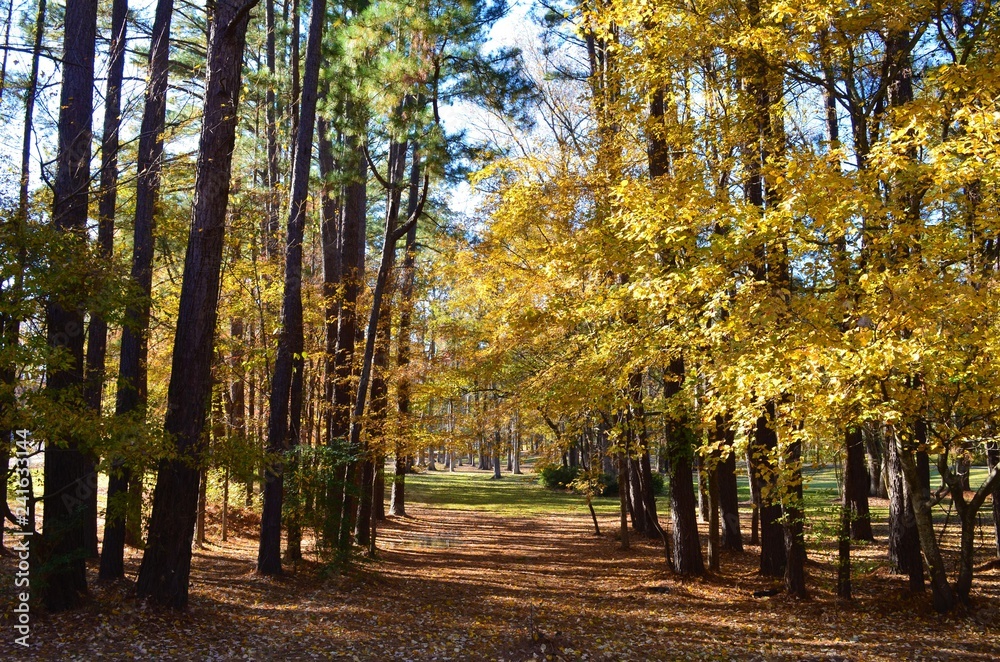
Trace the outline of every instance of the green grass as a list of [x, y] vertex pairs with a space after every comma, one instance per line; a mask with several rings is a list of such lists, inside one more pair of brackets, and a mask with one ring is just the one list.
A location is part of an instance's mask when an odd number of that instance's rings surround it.
[[[569, 491], [547, 489], [541, 486], [536, 475], [532, 473], [519, 476], [505, 473], [501, 480], [492, 480], [492, 472], [456, 472], [438, 471], [407, 475], [407, 501], [445, 509], [468, 510], [515, 516], [549, 514], [588, 515], [584, 498]], [[839, 490], [836, 470], [832, 467], [808, 468], [803, 471], [805, 481], [804, 498], [807, 517], [813, 524], [815, 532], [820, 535], [835, 524], [838, 513]], [[598, 514], [606, 515], [617, 514], [619, 506], [617, 497], [594, 498], [594, 507]], [[739, 498], [744, 504], [750, 500], [750, 489], [745, 471], [739, 471], [737, 477]], [[871, 512], [872, 521], [885, 521], [888, 516], [888, 507], [872, 505]], [[985, 467], [977, 467], [972, 470], [972, 487], [979, 486], [987, 474]], [[943, 522], [948, 504], [947, 499], [935, 512], [935, 519]], [[941, 480], [933, 467], [931, 473], [931, 489], [936, 489]], [[666, 512], [666, 496], [659, 496], [661, 514]]]
[[[492, 480], [492, 473], [439, 471], [407, 475], [406, 480], [407, 501], [445, 509], [456, 509], [488, 512], [505, 515], [569, 514], [589, 514], [584, 498], [568, 491], [546, 489], [538, 484], [536, 474], [514, 475], [505, 473], [500, 480]], [[600, 514], [617, 513], [618, 503], [616, 498], [594, 498], [594, 508]]]

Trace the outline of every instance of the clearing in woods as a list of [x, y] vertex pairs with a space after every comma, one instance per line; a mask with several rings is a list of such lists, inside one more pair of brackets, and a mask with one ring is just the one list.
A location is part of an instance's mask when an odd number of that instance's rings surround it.
[[[855, 602], [846, 605], [835, 598], [834, 546], [813, 523], [809, 552], [810, 601], [793, 601], [782, 595], [754, 599], [753, 591], [775, 587], [775, 581], [757, 575], [757, 547], [748, 546], [745, 554], [723, 553], [720, 573], [689, 581], [677, 580], [667, 569], [660, 544], [633, 536], [632, 549], [622, 552], [616, 539], [617, 500], [596, 500], [603, 536], [595, 536], [587, 508], [580, 497], [542, 489], [531, 474], [490, 481], [490, 473], [465, 468], [457, 473], [429, 472], [407, 477], [408, 518], [390, 518], [378, 529], [378, 559], [360, 559], [347, 574], [327, 571], [307, 552], [307, 561], [277, 581], [253, 576], [257, 547], [257, 521], [240, 518], [228, 543], [219, 542], [218, 511], [210, 513], [209, 544], [193, 558], [190, 607], [186, 615], [149, 609], [130, 596], [131, 583], [93, 586], [91, 603], [83, 609], [56, 615], [33, 615], [30, 657], [4, 637], [2, 659], [141, 659], [558, 660], [785, 659], [838, 660], [923, 659], [994, 660], [1000, 658], [1000, 570], [990, 565], [976, 573], [976, 607], [944, 617], [931, 611], [927, 597], [907, 594], [904, 579], [889, 575], [885, 567], [885, 528], [876, 528], [879, 544], [854, 547]], [[134, 581], [141, 554], [129, 549], [127, 576]], [[830, 502], [822, 487], [812, 490], [814, 508]], [[3, 559], [4, 575], [13, 571], [10, 559]]]

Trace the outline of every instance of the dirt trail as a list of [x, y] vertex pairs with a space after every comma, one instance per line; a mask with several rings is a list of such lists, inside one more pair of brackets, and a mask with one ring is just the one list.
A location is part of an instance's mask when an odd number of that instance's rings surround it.
[[[10, 610], [5, 608], [1, 659], [223, 659], [490, 660], [559, 659], [571, 660], [774, 659], [921, 659], [990, 660], [1000, 658], [1000, 615], [996, 569], [976, 579], [991, 587], [974, 612], [941, 620], [919, 600], [907, 599], [899, 580], [879, 574], [857, 579], [859, 598], [853, 606], [840, 606], [824, 588], [833, 568], [811, 563], [816, 598], [799, 604], [782, 597], [754, 600], [752, 591], [772, 584], [756, 575], [754, 554], [724, 555], [722, 574], [685, 583], [671, 578], [658, 545], [641, 540], [622, 553], [613, 537], [594, 537], [588, 515], [514, 518], [476, 512], [435, 509], [412, 504], [409, 519], [392, 519], [379, 529], [379, 562], [362, 562], [351, 574], [323, 577], [318, 566], [309, 563], [280, 580], [262, 580], [251, 575], [257, 546], [251, 529], [226, 544], [195, 553], [189, 614], [180, 615], [148, 609], [129, 596], [129, 585], [95, 586], [92, 605], [72, 614], [33, 617], [31, 655], [12, 645]], [[128, 559], [130, 578], [138, 569], [138, 553]], [[5, 595], [12, 566], [4, 559]], [[612, 530], [612, 518], [604, 518], [603, 529]]]

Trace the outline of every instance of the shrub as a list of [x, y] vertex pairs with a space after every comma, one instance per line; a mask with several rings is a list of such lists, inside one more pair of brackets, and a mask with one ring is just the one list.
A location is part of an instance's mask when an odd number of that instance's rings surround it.
[[575, 467], [566, 467], [554, 464], [549, 464], [538, 469], [539, 475], [539, 482], [544, 486], [551, 489], [563, 489], [567, 488], [577, 476], [579, 470]]

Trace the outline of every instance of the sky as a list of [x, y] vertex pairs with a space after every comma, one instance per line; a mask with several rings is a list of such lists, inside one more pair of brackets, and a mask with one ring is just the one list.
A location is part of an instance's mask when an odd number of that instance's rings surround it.
[[[52, 163], [56, 153], [56, 128], [60, 72], [51, 58], [43, 56], [40, 62], [40, 90], [35, 110], [30, 179], [31, 188], [39, 186], [41, 162]], [[0, 172], [6, 171], [0, 186], [4, 193], [16, 197], [16, 186], [23, 135], [23, 104], [19, 95], [7, 89], [0, 105]], [[9, 51], [7, 65], [8, 81], [18, 76], [25, 77], [30, 67], [30, 38], [21, 26], [34, 24], [37, 4], [35, 0], [11, 0], [14, 4], [14, 16], [10, 30], [10, 45], [23, 51]], [[528, 16], [531, 9], [531, 0], [514, 0], [507, 15], [493, 27], [486, 46], [488, 50], [520, 45], [534, 37], [537, 31]], [[472, 139], [480, 140], [486, 138], [495, 122], [483, 111], [466, 102], [441, 108], [442, 120], [449, 133], [465, 130]], [[122, 136], [125, 141], [134, 138], [141, 118], [144, 72], [131, 59], [127, 61], [123, 94], [123, 115], [130, 124], [123, 129]], [[463, 182], [450, 188], [446, 197], [453, 212], [471, 213], [476, 205], [477, 197], [468, 184]], [[97, 80], [94, 101], [94, 134], [99, 140], [103, 119], [103, 103], [107, 62], [99, 57], [96, 67]], [[153, 0], [131, 0], [130, 7], [151, 19]], [[129, 49], [137, 48], [139, 38], [133, 29], [129, 35]], [[62, 45], [47, 37], [45, 46], [57, 52]], [[93, 156], [95, 174], [99, 163], [99, 151], [95, 144]], [[8, 3], [2, 2], [0, 9], [5, 19]], [[98, 51], [106, 50], [106, 44], [100, 44]], [[50, 2], [49, 15], [51, 20], [52, 6]]]

